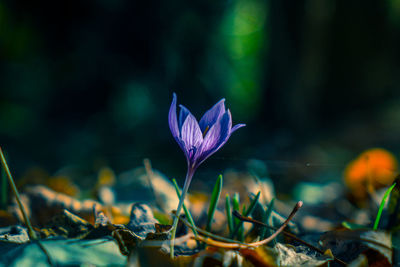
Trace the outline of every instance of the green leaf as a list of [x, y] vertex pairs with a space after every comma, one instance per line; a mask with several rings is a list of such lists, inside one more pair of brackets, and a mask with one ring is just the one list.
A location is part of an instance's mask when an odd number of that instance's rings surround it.
[[261, 193], [261, 191], [259, 191], [255, 197], [256, 198], [253, 198], [250, 204], [248, 209], [247, 209], [243, 215], [246, 216], [250, 216], [253, 211], [256, 204], [257, 203]]
[[230, 236], [234, 228], [234, 223], [232, 217], [232, 213], [231, 202], [229, 194], [226, 194], [225, 202], [225, 206], [227, 219], [229, 234]]
[[[246, 216], [250, 216], [253, 211], [260, 196], [261, 192], [260, 190], [255, 197], [252, 200], [250, 204], [248, 209], [247, 209], [243, 207], [242, 212], [243, 216], [248, 217]], [[231, 237], [232, 238], [236, 237], [236, 233], [239, 237], [244, 234], [242, 233], [240, 233], [240, 228], [242, 228], [243, 224], [243, 222], [239, 220], [238, 221], [235, 225], [234, 231], [232, 232]], [[234, 202], [234, 209], [238, 211], [239, 211], [239, 206], [237, 202], [237, 210], [235, 206], [235, 200]]]
[[377, 214], [373, 228], [373, 230], [377, 230], [383, 210], [385, 205], [386, 201], [394, 187], [396, 186], [396, 182], [394, 182], [394, 183], [391, 187], [387, 189], [383, 197]]
[[[234, 195], [232, 200], [233, 208], [234, 211], [240, 212], [240, 197], [238, 193], [236, 192]], [[233, 239], [235, 237], [236, 233], [237, 230], [236, 230], [241, 221], [237, 218], [235, 217], [233, 221], [234, 227], [234, 229], [230, 235], [230, 238]]]
[[218, 175], [220, 176], [218, 177], [212, 193], [211, 199], [208, 211], [207, 218], [206, 231], [210, 231], [212, 222], [215, 212], [220, 196], [221, 191], [222, 189], [223, 181], [223, 177], [222, 175]]

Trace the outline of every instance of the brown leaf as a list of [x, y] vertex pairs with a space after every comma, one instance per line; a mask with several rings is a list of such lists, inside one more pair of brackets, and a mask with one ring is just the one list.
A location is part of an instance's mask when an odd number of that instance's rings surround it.
[[390, 262], [392, 261], [392, 247], [391, 234], [387, 232], [383, 231], [361, 230], [337, 230], [328, 232], [321, 236], [321, 244], [324, 249], [330, 249], [335, 256], [347, 262], [355, 260], [359, 254], [371, 249], [381, 254]]
[[[91, 223], [94, 223], [93, 208], [94, 205], [98, 205], [101, 210], [103, 208], [101, 204], [92, 200], [88, 200], [80, 201], [61, 193], [58, 193], [44, 186], [33, 186], [27, 188], [23, 194], [21, 194], [21, 198], [31, 220], [33, 225], [38, 227], [42, 227], [49, 222], [51, 218], [58, 214], [62, 213], [64, 209], [65, 209], [81, 217]], [[13, 212], [20, 221], [23, 221], [22, 215], [16, 203], [14, 203]]]
[[43, 228], [40, 231], [42, 237], [57, 236], [61, 236], [67, 238], [84, 238], [92, 231], [94, 227], [90, 223], [83, 219], [73, 214], [67, 210], [63, 210], [63, 213], [53, 217], [47, 225]]

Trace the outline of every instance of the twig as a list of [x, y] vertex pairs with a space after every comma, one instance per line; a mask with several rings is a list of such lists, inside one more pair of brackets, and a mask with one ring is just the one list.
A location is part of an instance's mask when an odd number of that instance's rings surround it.
[[199, 235], [197, 238], [193, 236], [192, 238], [196, 240], [198, 240], [207, 244], [208, 245], [221, 248], [230, 249], [240, 249], [247, 248], [251, 245], [250, 244], [234, 243], [230, 243], [219, 241]]
[[[246, 217], [241, 215], [237, 212], [234, 211], [233, 214], [234, 216], [243, 221], [249, 222], [257, 225], [265, 227], [271, 229], [275, 230], [278, 228], [270, 226], [269, 225], [259, 221], [253, 219], [249, 217]], [[320, 254], [324, 254], [325, 252], [317, 247], [299, 238], [293, 234], [290, 233], [285, 231], [282, 231], [283, 234], [312, 249], [320, 253]], [[334, 256], [333, 256], [334, 261], [336, 261], [341, 264], [346, 265], [348, 264]]]
[[[198, 233], [202, 234], [202, 235], [210, 237], [216, 240], [222, 241], [230, 243], [235, 243], [245, 245], [247, 244], [236, 240], [235, 240], [219, 236], [209, 232], [197, 227], [195, 227]], [[185, 219], [181, 217], [180, 218], [180, 219], [185, 225], [193, 230], [192, 225]]]
[[[274, 239], [288, 224], [290, 220], [294, 217], [295, 213], [300, 209], [303, 203], [302, 201], [299, 201], [283, 224], [272, 235], [265, 239], [257, 242], [242, 244], [244, 243], [228, 243], [215, 240], [214, 240], [210, 238], [205, 238], [201, 236], [198, 237], [198, 240], [204, 242], [209, 245], [222, 248], [233, 249], [239, 249], [251, 247], [257, 247], [268, 243]], [[192, 238], [196, 239], [196, 236]]]
[[297, 202], [291, 213], [290, 213], [288, 217], [285, 221], [272, 235], [265, 239], [257, 242], [251, 243], [254, 246], [258, 246], [266, 244], [273, 240], [277, 235], [283, 231], [283, 230], [288, 224], [292, 219], [298, 210], [302, 207], [303, 203], [304, 202], [300, 201], [298, 202]]
[[32, 226], [28, 216], [20, 198], [20, 196], [11, 173], [10, 171], [3, 152], [2, 148], [0, 146], [0, 154], [1, 162], [6, 173], [9, 182], [16, 199], [18, 205], [20, 209], [25, 223], [28, 229], [28, 236], [30, 241], [32, 242], [36, 242], [42, 251], [43, 251], [47, 258], [48, 262], [51, 266], [55, 266], [48, 252], [38, 238]]
[[17, 189], [7, 163], [3, 152], [1, 147], [0, 146], [0, 151], [1, 161], [4, 169], [7, 175], [8, 180], [10, 184], [14, 194], [16, 198], [17, 203], [20, 209], [25, 223], [28, 229], [28, 235], [30, 240], [36, 240], [38, 239], [34, 230], [28, 217], [25, 209], [20, 198], [20, 196]]

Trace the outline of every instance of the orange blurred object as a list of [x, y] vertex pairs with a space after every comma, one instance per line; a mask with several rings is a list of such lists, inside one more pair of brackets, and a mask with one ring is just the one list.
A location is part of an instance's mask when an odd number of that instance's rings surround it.
[[76, 196], [78, 195], [80, 190], [79, 190], [78, 186], [74, 184], [70, 178], [65, 176], [55, 176], [48, 179], [47, 178], [46, 184], [47, 186], [57, 192], [67, 194], [65, 195], [72, 196]]
[[398, 163], [394, 155], [388, 151], [380, 148], [374, 148], [365, 151], [354, 160], [348, 164], [344, 172], [344, 179], [346, 184], [356, 198], [365, 198], [369, 191], [390, 185], [394, 180], [398, 167]]

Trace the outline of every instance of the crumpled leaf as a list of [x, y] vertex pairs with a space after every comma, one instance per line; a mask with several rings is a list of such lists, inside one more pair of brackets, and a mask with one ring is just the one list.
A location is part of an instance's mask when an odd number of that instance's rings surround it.
[[15, 226], [4, 227], [6, 228], [0, 228], [0, 242], [7, 242], [12, 243], [21, 244], [25, 243], [29, 241], [29, 238], [28, 233], [26, 228], [18, 225], [13, 225]]
[[369, 240], [374, 242], [365, 242], [366, 245], [370, 248], [380, 253], [387, 258], [390, 263], [391, 263], [392, 259], [392, 249], [391, 251], [392, 244], [391, 237], [390, 233], [383, 231], [367, 231], [360, 234], [360, 237], [364, 239], [365, 240]]
[[[68, 210], [72, 213], [81, 217], [90, 222], [94, 222], [93, 207], [95, 205], [102, 208], [102, 205], [95, 201], [89, 200], [80, 201], [61, 193], [58, 193], [44, 186], [39, 185], [26, 188], [25, 192], [21, 195], [21, 199], [25, 207], [27, 207], [27, 211], [33, 225], [35, 226], [42, 227], [48, 223], [51, 218], [58, 214], [63, 212], [64, 209]], [[20, 221], [23, 221], [22, 215], [17, 205], [14, 204], [13, 212]]]
[[130, 230], [132, 231], [142, 239], [144, 240], [146, 237], [148, 233], [155, 233], [156, 231], [155, 224], [159, 222], [154, 218], [152, 211], [148, 205], [140, 203], [137, 203], [132, 205], [130, 220], [126, 227]]
[[328, 232], [321, 236], [321, 240], [320, 243], [324, 249], [330, 249], [335, 256], [347, 262], [355, 260], [360, 253], [367, 253], [367, 257], [371, 256], [371, 260], [378, 257], [371, 252], [367, 252], [368, 250], [372, 250], [382, 255], [391, 263], [392, 259], [392, 247], [391, 234], [385, 231], [359, 230], [337, 230]]
[[95, 233], [99, 231], [109, 231], [119, 245], [120, 250], [123, 255], [128, 255], [137, 248], [140, 243], [144, 241], [156, 240], [156, 241], [169, 239], [169, 231], [170, 226], [159, 225], [153, 215], [152, 211], [148, 205], [140, 203], [137, 203], [132, 205], [130, 221], [127, 226], [111, 224], [105, 215], [98, 211], [96, 217], [95, 230], [91, 233]]
[[67, 210], [64, 209], [62, 213], [54, 216], [46, 226], [40, 230], [42, 237], [57, 236], [61, 236], [67, 238], [83, 238], [89, 234], [93, 229], [93, 225], [78, 216], [73, 214]]
[[278, 254], [277, 258], [277, 262], [279, 266], [327, 266], [327, 263], [332, 260], [332, 259], [326, 256], [321, 256], [318, 258], [309, 256], [309, 255], [302, 253], [300, 253], [296, 252], [294, 248], [286, 246], [280, 243], [275, 244], [275, 248]]
[[240, 254], [239, 252], [232, 250], [227, 250], [223, 255], [222, 262], [222, 266], [226, 267], [231, 266], [236, 266], [240, 267], [243, 266], [243, 262], [244, 260], [242, 255], [240, 255], [244, 252], [242, 250]]

